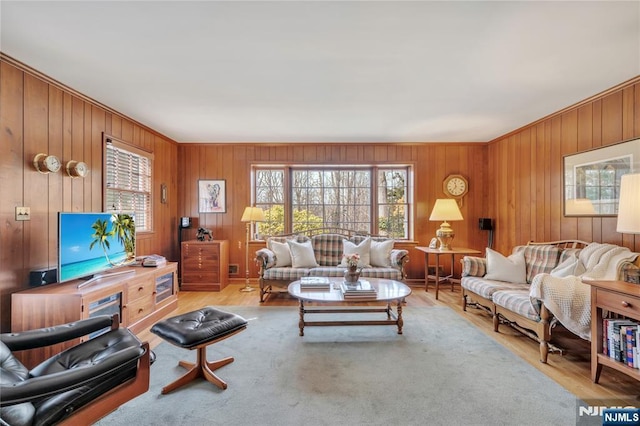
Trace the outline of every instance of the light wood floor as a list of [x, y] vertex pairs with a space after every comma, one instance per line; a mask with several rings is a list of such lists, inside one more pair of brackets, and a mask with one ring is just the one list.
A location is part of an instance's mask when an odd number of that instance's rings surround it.
[[[606, 401], [607, 404], [591, 404], [595, 405], [623, 405], [640, 406], [640, 382], [604, 366], [598, 385], [592, 382], [590, 377], [590, 344], [557, 327], [554, 331], [554, 343], [566, 350], [564, 354], [550, 353], [547, 365], [539, 362], [538, 343], [507, 326], [501, 326], [499, 334], [494, 332], [490, 316], [480, 309], [468, 308], [466, 312], [462, 311], [460, 300], [460, 290], [457, 285], [452, 293], [449, 285], [440, 288], [439, 300], [435, 300], [433, 287], [426, 293], [423, 287], [412, 286], [413, 292], [407, 300], [407, 306], [448, 306], [478, 328], [572, 393], [584, 400]], [[220, 292], [180, 292], [178, 308], [170, 316], [195, 310], [207, 305], [220, 306], [260, 306], [258, 291], [248, 292], [239, 291], [244, 285], [231, 284]], [[297, 301], [284, 294], [271, 296], [264, 304], [268, 306], [297, 306]], [[147, 330], [138, 334], [141, 339], [149, 341], [152, 348], [156, 346], [162, 341]], [[297, 321], [297, 315], [293, 314], [292, 321]], [[405, 322], [410, 321], [410, 317], [405, 317]]]

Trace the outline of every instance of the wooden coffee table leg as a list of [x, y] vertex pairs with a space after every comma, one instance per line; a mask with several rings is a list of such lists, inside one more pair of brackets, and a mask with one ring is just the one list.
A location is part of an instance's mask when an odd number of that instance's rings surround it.
[[304, 336], [304, 304], [302, 300], [300, 298], [299, 303], [299, 334], [300, 336]]
[[403, 326], [402, 309], [402, 300], [398, 300], [397, 305], [397, 320], [398, 334], [403, 334], [402, 330]]

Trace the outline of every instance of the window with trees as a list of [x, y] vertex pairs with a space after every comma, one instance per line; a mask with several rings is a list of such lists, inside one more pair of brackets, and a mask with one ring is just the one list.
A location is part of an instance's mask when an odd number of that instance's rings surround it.
[[300, 232], [310, 229], [325, 227], [343, 228], [355, 231], [387, 236], [400, 239], [410, 238], [409, 215], [411, 211], [410, 166], [315, 166], [291, 165], [289, 166], [254, 166], [253, 170], [254, 194], [254, 203], [265, 211], [265, 222], [258, 224], [258, 232], [263, 235], [276, 235], [284, 233]]
[[105, 164], [105, 174], [104, 178], [105, 196], [104, 201], [105, 211], [130, 212], [135, 213], [135, 226], [137, 232], [143, 232], [152, 231], [151, 191], [153, 154], [147, 152], [105, 135], [104, 140]]

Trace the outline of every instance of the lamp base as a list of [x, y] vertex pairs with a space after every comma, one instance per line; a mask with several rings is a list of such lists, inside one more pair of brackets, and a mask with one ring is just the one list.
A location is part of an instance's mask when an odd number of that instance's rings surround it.
[[251, 292], [256, 290], [256, 289], [252, 287], [247, 284], [247, 285], [239, 290], [242, 292]]
[[454, 231], [446, 221], [441, 224], [441, 226], [436, 232], [436, 236], [440, 243], [439, 251], [447, 251], [452, 249], [450, 245], [455, 235]]

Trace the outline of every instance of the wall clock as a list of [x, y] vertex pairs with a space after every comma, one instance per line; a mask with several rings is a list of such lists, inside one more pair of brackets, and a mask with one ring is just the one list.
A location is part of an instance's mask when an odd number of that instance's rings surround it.
[[448, 197], [455, 198], [459, 199], [466, 195], [469, 187], [467, 179], [461, 175], [453, 174], [455, 175], [448, 175], [443, 182], [443, 191]]
[[77, 161], [72, 161], [74, 160], [68, 162], [66, 166], [67, 174], [71, 177], [80, 177], [82, 178], [86, 177], [89, 172], [89, 169], [85, 162]]
[[52, 155], [48, 155], [43, 153], [39, 153], [34, 157], [33, 164], [37, 171], [44, 174], [52, 172], [55, 173], [59, 171], [61, 167], [61, 162], [56, 156]]

